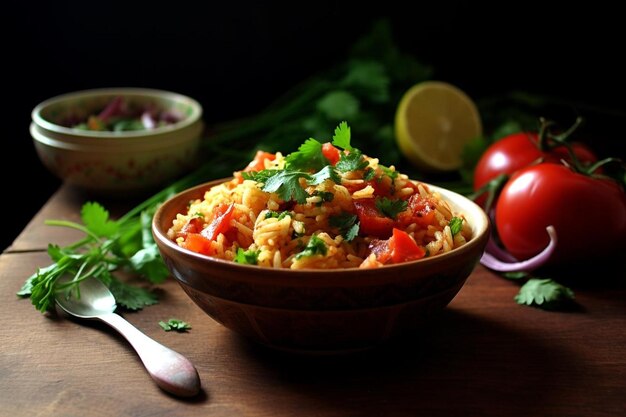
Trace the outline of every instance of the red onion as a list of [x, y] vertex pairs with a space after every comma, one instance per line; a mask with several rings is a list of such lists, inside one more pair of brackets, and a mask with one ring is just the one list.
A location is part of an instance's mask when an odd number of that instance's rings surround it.
[[553, 226], [548, 226], [546, 230], [550, 238], [550, 241], [544, 250], [533, 257], [523, 261], [516, 261], [509, 253], [498, 247], [493, 238], [490, 238], [485, 251], [480, 261], [487, 268], [500, 272], [506, 272], [519, 271], [528, 272], [536, 269], [546, 263], [556, 248], [557, 240], [557, 233]]

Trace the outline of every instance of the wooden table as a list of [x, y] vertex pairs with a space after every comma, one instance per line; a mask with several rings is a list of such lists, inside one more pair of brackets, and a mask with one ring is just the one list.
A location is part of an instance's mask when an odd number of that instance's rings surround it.
[[[78, 236], [65, 230], [42, 225], [45, 218], [77, 219], [83, 196], [68, 188], [60, 188], [0, 259], [0, 307], [2, 352], [0, 356], [0, 416], [301, 416], [570, 416], [625, 416], [626, 412], [626, 298], [624, 267], [616, 274], [619, 279], [599, 285], [575, 286], [581, 310], [573, 312], [548, 312], [516, 305], [513, 300], [519, 285], [503, 279], [478, 266], [449, 308], [415, 337], [364, 353], [335, 357], [292, 356], [269, 351], [231, 333], [197, 308], [171, 278], [160, 287], [161, 303], [125, 317], [150, 336], [189, 357], [196, 366], [202, 379], [203, 392], [191, 401], [168, 396], [153, 383], [130, 346], [112, 330], [98, 323], [81, 324], [59, 315], [41, 315], [28, 302], [14, 295], [34, 269], [50, 264], [45, 250], [48, 242], [70, 243]], [[158, 325], [158, 321], [174, 317], [188, 321], [194, 326], [188, 334], [166, 333]], [[611, 272], [594, 270], [577, 272], [579, 280], [596, 280]]]

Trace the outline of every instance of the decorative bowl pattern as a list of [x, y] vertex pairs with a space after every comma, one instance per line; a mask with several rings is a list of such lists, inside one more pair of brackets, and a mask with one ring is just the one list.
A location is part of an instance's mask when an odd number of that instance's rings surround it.
[[192, 300], [210, 316], [228, 328], [271, 347], [294, 351], [329, 352], [357, 350], [375, 346], [390, 338], [414, 331], [434, 313], [445, 307], [459, 291], [481, 256], [488, 238], [489, 221], [481, 208], [461, 195], [433, 186], [457, 210], [465, 215], [473, 230], [473, 237], [466, 245], [442, 255], [374, 269], [292, 270], [271, 269], [239, 264], [209, 257], [181, 248], [168, 238], [166, 234], [176, 214], [184, 210], [190, 200], [201, 197], [205, 191], [223, 179], [192, 188], [173, 197], [162, 205], [153, 218], [153, 233], [162, 255], [173, 276]]
[[[107, 194], [122, 191], [139, 191], [155, 188], [191, 169], [197, 161], [197, 153], [203, 128], [202, 109], [199, 103], [188, 97], [167, 91], [129, 88], [117, 88], [80, 91], [55, 97], [41, 103], [33, 109], [30, 131], [38, 155], [45, 166], [53, 173], [68, 183], [83, 188]], [[70, 128], [57, 124], [69, 116], [80, 118], [96, 112], [113, 99], [120, 96], [135, 104], [174, 110], [183, 115], [183, 119], [176, 123], [149, 130], [114, 132], [89, 131]]]

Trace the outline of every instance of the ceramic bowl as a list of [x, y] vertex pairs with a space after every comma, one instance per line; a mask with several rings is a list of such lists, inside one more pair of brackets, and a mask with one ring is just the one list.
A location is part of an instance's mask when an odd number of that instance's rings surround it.
[[[195, 164], [203, 126], [201, 105], [191, 98], [168, 91], [130, 88], [109, 88], [82, 91], [61, 95], [42, 102], [33, 109], [30, 130], [38, 156], [49, 170], [67, 183], [86, 189], [106, 194], [154, 189], [190, 170]], [[67, 119], [82, 120], [99, 112], [118, 96], [129, 104], [139, 107], [151, 107], [177, 113], [181, 118], [175, 123], [151, 129], [118, 132], [83, 130], [65, 126]]]
[[192, 188], [173, 197], [163, 204], [153, 218], [153, 234], [165, 262], [174, 277], [193, 301], [211, 317], [231, 330], [271, 347], [290, 351], [322, 353], [352, 351], [374, 347], [391, 338], [414, 332], [434, 314], [443, 309], [457, 294], [481, 257], [488, 238], [489, 222], [482, 209], [465, 197], [439, 187], [428, 186], [440, 193], [459, 212], [464, 213], [473, 233], [471, 240], [461, 247], [442, 255], [373, 269], [301, 270], [280, 270], [240, 264], [210, 257], [181, 248], [168, 238], [166, 234], [176, 214], [185, 210], [189, 201], [203, 196], [207, 189], [224, 180], [220, 180]]

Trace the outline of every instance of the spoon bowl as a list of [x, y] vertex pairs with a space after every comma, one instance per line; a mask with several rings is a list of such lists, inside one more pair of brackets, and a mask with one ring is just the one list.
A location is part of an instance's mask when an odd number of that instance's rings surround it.
[[115, 313], [116, 305], [114, 296], [102, 282], [95, 278], [88, 278], [80, 282], [78, 289], [64, 290], [73, 279], [68, 276], [63, 276], [57, 282], [57, 292], [56, 301], [60, 308], [72, 316], [83, 319], [98, 319], [108, 324], [124, 336], [137, 352], [149, 374], [160, 388], [172, 394], [183, 397], [195, 396], [200, 390], [201, 384], [197, 370], [189, 360], [179, 353], [162, 345], [144, 334], [123, 318]]

